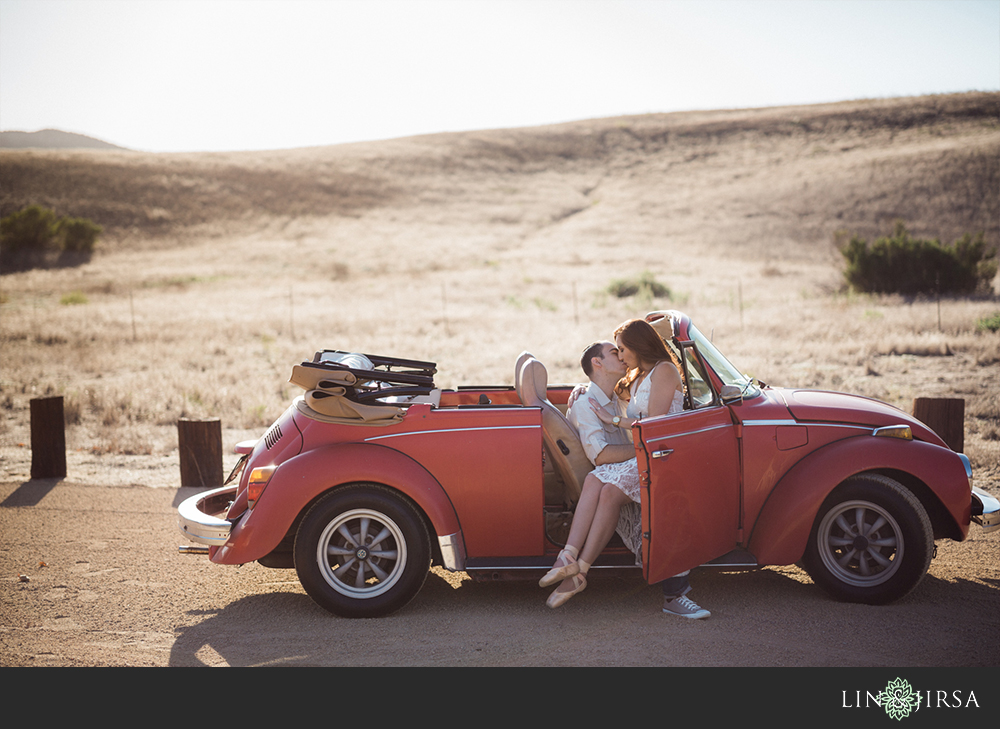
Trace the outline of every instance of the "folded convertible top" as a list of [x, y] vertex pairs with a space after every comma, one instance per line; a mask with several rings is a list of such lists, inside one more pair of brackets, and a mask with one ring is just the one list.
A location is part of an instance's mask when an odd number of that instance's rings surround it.
[[315, 354], [313, 361], [294, 366], [289, 382], [299, 386], [311, 393], [317, 390], [322, 392], [321, 399], [333, 396], [346, 398], [354, 402], [375, 406], [383, 405], [398, 406], [398, 402], [384, 402], [385, 398], [411, 397], [430, 394], [435, 388], [436, 363], [323, 349]]

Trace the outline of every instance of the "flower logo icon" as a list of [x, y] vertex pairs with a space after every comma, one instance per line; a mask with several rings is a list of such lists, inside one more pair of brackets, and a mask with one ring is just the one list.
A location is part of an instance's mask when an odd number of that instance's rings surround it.
[[879, 694], [878, 699], [888, 715], [892, 718], [898, 720], [908, 716], [920, 706], [920, 696], [912, 688], [906, 680], [898, 678], [889, 682], [884, 690]]

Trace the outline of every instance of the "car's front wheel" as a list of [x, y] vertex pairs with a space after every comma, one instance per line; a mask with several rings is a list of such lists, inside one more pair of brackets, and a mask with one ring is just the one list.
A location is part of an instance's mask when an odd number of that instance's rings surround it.
[[901, 598], [912, 590], [927, 572], [934, 550], [933, 530], [925, 509], [914, 495], [895, 480], [878, 474], [863, 474], [851, 478], [832, 492], [817, 514], [803, 560], [805, 568], [815, 583], [837, 599], [868, 604], [885, 604]]
[[330, 493], [315, 504], [304, 517], [297, 531], [294, 547], [295, 567], [302, 586], [318, 605], [341, 617], [378, 617], [394, 612], [408, 603], [419, 591], [427, 576], [430, 565], [431, 551], [429, 534], [416, 508], [405, 498], [384, 487], [374, 484], [353, 484]]

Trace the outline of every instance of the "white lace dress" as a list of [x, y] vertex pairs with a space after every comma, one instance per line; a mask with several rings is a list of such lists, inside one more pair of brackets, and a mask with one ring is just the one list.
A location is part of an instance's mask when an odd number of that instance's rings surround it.
[[[632, 502], [622, 507], [616, 531], [630, 550], [635, 553], [638, 565], [641, 553], [641, 536], [640, 485], [637, 461], [634, 457], [627, 461], [600, 465], [595, 468], [593, 473], [602, 483], [613, 484], [625, 493]], [[626, 411], [627, 416], [631, 418], [642, 418], [648, 415], [651, 376], [647, 375], [637, 387], [634, 386]], [[668, 414], [682, 411], [684, 401], [682, 391], [675, 392]]]

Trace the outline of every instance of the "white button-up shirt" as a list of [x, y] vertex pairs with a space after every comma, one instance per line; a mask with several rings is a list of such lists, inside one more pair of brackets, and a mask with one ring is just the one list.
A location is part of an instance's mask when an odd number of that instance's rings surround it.
[[590, 402], [591, 397], [609, 414], [623, 416], [625, 408], [616, 395], [610, 399], [596, 383], [591, 382], [586, 390], [567, 411], [567, 418], [576, 429], [587, 457], [595, 465], [598, 454], [608, 445], [620, 445], [631, 444], [631, 434], [629, 430], [602, 422], [592, 408]]

